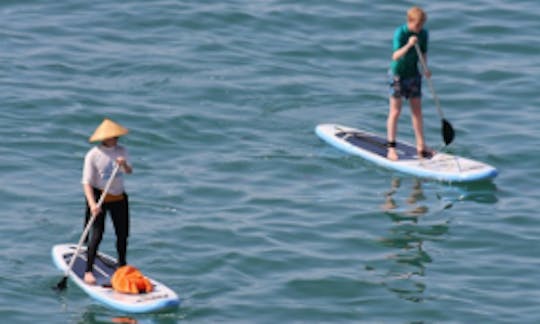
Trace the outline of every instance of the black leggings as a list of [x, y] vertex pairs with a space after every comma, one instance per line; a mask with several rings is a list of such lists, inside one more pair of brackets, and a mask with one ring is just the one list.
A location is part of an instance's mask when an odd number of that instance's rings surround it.
[[[86, 270], [86, 272], [92, 271], [93, 266], [98, 248], [101, 242], [105, 228], [105, 218], [107, 211], [109, 211], [114, 227], [117, 240], [116, 241], [116, 245], [118, 256], [119, 265], [121, 266], [126, 265], [127, 244], [127, 240], [129, 233], [129, 209], [128, 196], [124, 193], [124, 199], [120, 201], [107, 203], [103, 203], [101, 207], [101, 212], [96, 218], [93, 224], [87, 241], [88, 255]], [[86, 209], [85, 226], [86, 226], [91, 217], [91, 212], [86, 202]], [[99, 199], [101, 192], [94, 188], [94, 195], [96, 198], [96, 202]]]

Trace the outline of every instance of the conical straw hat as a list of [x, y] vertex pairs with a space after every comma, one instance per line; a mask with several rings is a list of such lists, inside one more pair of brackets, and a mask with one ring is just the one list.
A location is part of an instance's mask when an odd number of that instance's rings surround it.
[[127, 129], [120, 125], [114, 122], [109, 119], [105, 118], [101, 124], [97, 127], [93, 134], [89, 139], [89, 143], [90, 142], [102, 141], [106, 139], [117, 137], [124, 135], [128, 133], [128, 129]]

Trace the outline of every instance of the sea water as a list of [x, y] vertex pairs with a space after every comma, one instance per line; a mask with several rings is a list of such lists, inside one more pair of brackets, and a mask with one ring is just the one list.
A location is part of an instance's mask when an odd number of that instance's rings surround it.
[[[538, 32], [540, 28], [540, 4], [535, 1], [418, 1], [427, 12], [430, 37], [428, 60], [442, 109], [456, 131], [456, 139], [446, 151], [495, 165], [501, 174], [492, 182], [457, 185], [423, 180], [385, 170], [326, 145], [315, 136], [313, 127], [322, 122], [336, 122], [384, 135], [388, 104], [387, 71], [390, 65], [392, 33], [404, 20], [411, 1], [306, 1], [278, 0], [256, 1], [1, 1], [0, 6], [0, 140], [0, 318], [3, 323], [107, 323], [129, 320], [140, 323], [213, 322], [246, 323], [335, 322], [396, 323], [536, 323], [540, 321], [539, 159]], [[83, 157], [91, 147], [87, 139], [105, 116], [129, 128], [130, 133], [119, 141], [129, 149], [134, 173], [125, 179], [132, 208], [128, 261], [176, 291], [183, 301], [179, 309], [159, 314], [131, 315], [104, 308], [71, 283], [63, 294], [50, 290], [64, 275], [53, 266], [49, 251], [55, 243], [77, 242], [82, 232], [84, 199], [80, 182]], [[443, 149], [439, 118], [429, 91], [424, 87], [423, 108], [427, 143], [436, 150]], [[407, 104], [400, 119], [398, 138], [414, 141]], [[109, 222], [100, 250], [115, 255], [113, 225]]]

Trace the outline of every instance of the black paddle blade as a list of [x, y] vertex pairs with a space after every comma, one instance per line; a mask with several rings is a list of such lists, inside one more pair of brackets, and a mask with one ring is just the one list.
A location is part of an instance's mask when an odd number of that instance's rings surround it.
[[442, 121], [442, 134], [445, 145], [449, 145], [453, 140], [455, 136], [455, 134], [454, 130], [452, 126], [447, 120], [443, 118]]
[[67, 276], [64, 276], [63, 278], [56, 286], [52, 287], [54, 290], [59, 291], [65, 290], [67, 287]]

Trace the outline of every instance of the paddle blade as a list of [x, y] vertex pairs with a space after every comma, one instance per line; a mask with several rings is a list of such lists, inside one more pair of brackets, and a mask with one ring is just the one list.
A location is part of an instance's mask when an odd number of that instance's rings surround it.
[[66, 276], [65, 275], [62, 279], [56, 286], [52, 287], [54, 290], [59, 291], [65, 290], [67, 287], [67, 281], [68, 277]]
[[443, 118], [442, 121], [442, 134], [445, 145], [449, 145], [453, 140], [455, 136], [455, 134], [454, 130], [452, 126], [447, 120]]

